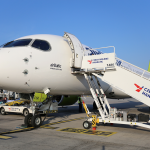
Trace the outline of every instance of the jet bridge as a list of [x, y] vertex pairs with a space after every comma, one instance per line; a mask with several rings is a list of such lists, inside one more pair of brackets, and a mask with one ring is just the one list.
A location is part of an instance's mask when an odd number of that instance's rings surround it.
[[[133, 119], [127, 121], [127, 113], [122, 111], [122, 112], [117, 111], [116, 107], [112, 109], [109, 104], [105, 95], [102, 89], [98, 79], [99, 78], [105, 82], [113, 86], [119, 90], [127, 94], [141, 102], [149, 106], [150, 106], [150, 73], [145, 70], [142, 69], [116, 57], [115, 56], [115, 50], [114, 53], [107, 53], [99, 55], [85, 56], [83, 56], [82, 66], [80, 71], [76, 71], [72, 73], [79, 73], [84, 74], [85, 78], [87, 81], [90, 88], [91, 93], [97, 106], [100, 116], [97, 122], [110, 123], [127, 124], [141, 126], [150, 129], [150, 125], [137, 122]], [[90, 126], [90, 122], [93, 122], [92, 117], [88, 117], [87, 121], [82, 125], [86, 128]], [[123, 119], [118, 119], [118, 114], [122, 114]], [[96, 78], [97, 84], [95, 81], [93, 78]], [[145, 122], [149, 121], [149, 116], [148, 118]], [[98, 84], [99, 88], [98, 90], [97, 86]], [[107, 105], [108, 111], [106, 108]], [[87, 122], [88, 120], [89, 124]], [[89, 116], [90, 112], [88, 115]]]

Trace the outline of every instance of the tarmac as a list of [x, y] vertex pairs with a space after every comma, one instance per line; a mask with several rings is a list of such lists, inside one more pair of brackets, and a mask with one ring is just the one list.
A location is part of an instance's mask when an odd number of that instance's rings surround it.
[[[150, 150], [150, 129], [129, 125], [121, 125], [117, 124], [109, 125], [111, 124], [104, 125], [99, 123], [95, 132], [91, 131], [93, 129], [85, 130], [82, 125], [85, 120], [86, 116], [84, 109], [82, 114], [78, 112], [78, 104], [73, 104], [75, 105], [64, 107], [59, 107], [58, 112], [60, 113], [53, 114], [49, 114], [43, 123], [41, 127], [35, 129], [33, 128], [23, 128], [22, 125], [24, 122], [24, 116], [19, 114], [12, 114], [0, 115], [0, 150], [19, 150], [23, 149], [25, 150], [29, 149], [36, 150], [49, 150], [53, 149], [62, 150], [80, 150], [78, 149], [85, 150], [83, 149], [90, 150], [114, 150], [118, 149], [125, 150]], [[115, 107], [118, 109], [126, 111], [132, 114], [138, 114], [142, 113], [150, 115], [149, 107], [134, 99], [130, 98], [131, 99], [118, 100], [108, 99], [111, 107]], [[93, 100], [91, 97], [87, 97], [84, 100], [88, 107], [91, 112], [97, 112], [97, 110], [93, 110]], [[44, 118], [44, 116], [41, 117]]]

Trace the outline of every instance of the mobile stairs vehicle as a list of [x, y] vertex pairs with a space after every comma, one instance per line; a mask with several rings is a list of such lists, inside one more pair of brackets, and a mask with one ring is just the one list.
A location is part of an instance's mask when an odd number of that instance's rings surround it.
[[[149, 120], [149, 115], [139, 114], [138, 117], [138, 122], [135, 120], [137, 120], [136, 115], [132, 114], [127, 114], [127, 112], [118, 110], [115, 108], [111, 108], [106, 97], [98, 79], [98, 78], [110, 84], [118, 89], [134, 98], [143, 103], [149, 106], [150, 106], [150, 91], [149, 87], [150, 83], [150, 73], [133, 65], [126, 62], [120, 59], [115, 57], [115, 50], [114, 53], [110, 53], [98, 55], [90, 56], [85, 56], [83, 57], [82, 68], [83, 69], [80, 73], [84, 74], [85, 78], [86, 79], [90, 89], [92, 95], [97, 106], [98, 111], [100, 116], [93, 115], [95, 116], [89, 117], [90, 113], [86, 107], [88, 115], [88, 120], [83, 123], [83, 127], [86, 128], [90, 128], [92, 123], [92, 126], [96, 126], [96, 123], [102, 122], [103, 123], [112, 123], [119, 124], [134, 125], [143, 127], [148, 128], [150, 129], [150, 125], [148, 124]], [[89, 63], [87, 62], [89, 62], [88, 60], [93, 61]], [[107, 107], [108, 109], [105, 108]]]
[[[119, 90], [125, 93], [143, 103], [149, 106], [150, 106], [150, 73], [145, 70], [142, 69], [122, 60], [116, 57], [115, 56], [115, 47], [113, 53], [106, 53], [98, 55], [87, 56], [83, 56], [81, 70], [72, 72], [72, 73], [77, 74], [83, 74], [89, 86], [92, 95], [96, 104], [99, 114], [98, 116], [96, 115], [91, 116], [89, 111], [85, 103], [83, 102], [84, 107], [86, 111], [88, 117], [86, 121], [84, 122], [83, 123], [83, 127], [87, 129], [91, 127], [91, 125], [96, 127], [96, 123], [100, 123], [101, 122], [105, 124], [105, 123], [133, 125], [139, 126], [150, 129], [150, 125], [148, 124], [149, 120], [149, 115], [139, 114], [138, 116], [138, 120], [136, 114], [128, 114], [127, 116], [127, 112], [118, 110], [115, 108], [111, 108], [102, 88], [99, 81], [103, 81], [113, 86]], [[110, 48], [108, 47], [103, 47], [106, 48]]]
[[[68, 40], [72, 53], [72, 57], [70, 60], [70, 66], [72, 69], [72, 74], [83, 74], [89, 86], [90, 90], [95, 102], [99, 112], [99, 116], [95, 116], [91, 117], [89, 111], [86, 106], [84, 107], [86, 111], [88, 116], [87, 121], [83, 123], [83, 128], [90, 128], [93, 119], [97, 123], [101, 122], [105, 124], [106, 123], [112, 123], [121, 124], [134, 125], [144, 127], [150, 129], [150, 125], [146, 122], [149, 122], [149, 115], [144, 115], [138, 114], [138, 122], [136, 122], [136, 115], [127, 115], [127, 113], [123, 111], [119, 111], [115, 108], [111, 108], [100, 84], [101, 81], [103, 81], [132, 97], [141, 102], [149, 106], [150, 108], [150, 72], [149, 72], [127, 62], [116, 57], [115, 53], [115, 47], [113, 46], [98, 48], [93, 49], [88, 47], [89, 51], [106, 48], [114, 48], [114, 53], [101, 53], [97, 55], [93, 54], [93, 53], [88, 56], [84, 53], [87, 51], [83, 47], [78, 38], [73, 35], [69, 33], [65, 32], [64, 37]], [[106, 106], [108, 109], [107, 111]]]

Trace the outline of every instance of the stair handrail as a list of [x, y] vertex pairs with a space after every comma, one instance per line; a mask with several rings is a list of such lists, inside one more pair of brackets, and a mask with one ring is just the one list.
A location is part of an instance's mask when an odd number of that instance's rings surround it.
[[111, 48], [112, 47], [114, 50], [114, 55], [115, 53], [115, 46], [106, 46], [106, 47], [95, 48], [91, 48], [94, 50], [107, 48]]
[[[150, 72], [147, 71], [143, 69], [132, 64], [121, 59], [117, 57], [114, 58], [116, 59], [116, 65], [129, 71], [140, 76], [141, 77], [146, 78], [144, 79], [150, 80]], [[139, 70], [136, 71], [141, 71], [141, 73], [140, 74], [122, 65], [123, 64], [122, 62], [123, 62], [129, 65], [130, 66], [134, 67], [135, 70], [135, 68]], [[144, 75], [146, 72], [147, 76], [149, 75], [149, 77], [146, 77]], [[118, 59], [119, 61], [120, 59], [121, 63], [119, 62], [117, 62]]]

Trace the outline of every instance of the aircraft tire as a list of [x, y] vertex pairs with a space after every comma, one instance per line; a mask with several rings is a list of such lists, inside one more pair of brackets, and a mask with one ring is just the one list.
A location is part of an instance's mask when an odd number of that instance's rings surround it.
[[27, 108], [26, 107], [23, 111], [23, 115], [25, 116], [29, 115], [29, 112]]
[[91, 127], [91, 123], [87, 121], [84, 121], [83, 123], [83, 127], [86, 129], [90, 129]]
[[2, 115], [5, 115], [6, 113], [4, 108], [2, 106], [0, 111]]
[[33, 125], [31, 124], [32, 116], [33, 116], [30, 112], [26, 117], [25, 115], [24, 123], [27, 127], [31, 127]]
[[36, 128], [40, 127], [41, 123], [42, 125], [42, 120], [40, 115], [34, 115], [33, 117], [32, 115], [31, 123], [32, 127]]

